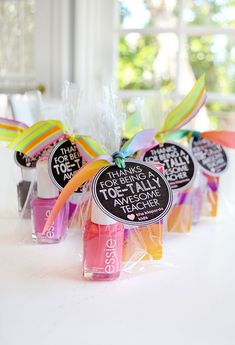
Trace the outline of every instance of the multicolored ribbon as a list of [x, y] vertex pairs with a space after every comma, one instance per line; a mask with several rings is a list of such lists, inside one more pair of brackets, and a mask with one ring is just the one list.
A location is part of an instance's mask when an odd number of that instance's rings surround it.
[[200, 133], [200, 137], [211, 141], [222, 146], [235, 149], [235, 132], [233, 131], [208, 131]]
[[183, 100], [183, 101], [176, 106], [166, 117], [163, 126], [161, 130], [162, 132], [174, 130], [178, 129], [182, 127], [192, 120], [196, 115], [204, 104], [205, 104], [207, 95], [206, 96], [205, 79], [204, 73], [197, 81], [187, 96]]
[[[93, 143], [91, 138], [69, 133], [64, 124], [60, 121], [53, 120], [39, 121], [30, 127], [14, 120], [9, 120], [3, 119], [0, 123], [0, 139], [10, 142], [9, 147], [17, 151], [22, 152], [30, 157], [33, 157], [58, 140], [64, 138], [77, 142], [85, 159], [88, 160], [103, 154], [106, 150], [99, 145]], [[205, 78], [203, 74], [195, 84], [191, 91], [181, 103], [167, 115], [160, 133], [165, 133], [169, 131], [175, 130], [180, 128], [192, 119], [198, 112], [206, 100], [205, 83]], [[133, 120], [130, 125], [134, 126]]]
[[142, 122], [141, 113], [138, 111], [137, 111], [133, 114], [129, 115], [126, 119], [125, 126], [123, 134], [124, 139], [125, 138], [130, 138], [138, 132], [142, 130]]
[[[125, 167], [125, 158], [133, 154], [137, 151], [153, 145], [155, 142], [155, 146], [156, 145], [154, 137], [155, 133], [155, 129], [146, 129], [138, 133], [123, 146], [120, 151], [113, 154], [112, 156], [108, 155], [98, 156], [82, 167], [72, 178], [67, 184], [60, 194], [45, 225], [43, 233], [45, 233], [53, 222], [56, 217], [61, 209], [72, 194], [84, 183], [90, 180], [102, 167], [110, 166], [115, 164], [121, 168]], [[81, 148], [79, 146], [79, 151]]]
[[[196, 82], [191, 90], [188, 94], [166, 117], [163, 125], [160, 131], [157, 135], [162, 133], [166, 133], [169, 131], [173, 131], [182, 127], [192, 120], [198, 113], [203, 105], [205, 104], [207, 95], [206, 96], [205, 77], [204, 73]], [[141, 120], [140, 113], [138, 112], [132, 115], [127, 118], [125, 132], [127, 138], [130, 134], [133, 135], [141, 128]]]
[[[196, 116], [199, 111], [206, 101], [205, 76], [206, 75], [202, 75], [197, 81], [189, 93], [181, 103], [168, 114], [164, 122], [164, 124], [160, 132], [156, 134], [156, 139], [160, 141], [168, 135], [171, 139], [177, 138], [183, 134], [175, 130], [179, 129], [187, 123], [194, 117]], [[101, 147], [99, 143], [92, 141], [92, 139], [88, 137], [82, 137], [76, 139], [79, 151], [82, 155], [85, 160], [88, 161], [98, 156], [103, 156], [105, 149]], [[132, 132], [130, 126], [134, 128], [135, 133], [140, 127], [140, 113], [138, 112], [131, 116], [129, 123], [127, 119], [126, 133], [130, 134]], [[128, 142], [122, 148], [129, 147], [130, 141], [126, 141]], [[146, 148], [148, 151], [151, 147]], [[158, 143], [156, 141], [155, 145]]]
[[45, 121], [40, 121], [31, 126], [26, 129], [12, 141], [9, 143], [8, 147], [13, 149], [13, 150], [22, 152], [30, 157], [33, 157], [58, 140], [65, 137], [65, 130], [64, 126], [61, 121], [51, 120]]
[[21, 122], [14, 120], [1, 117], [0, 118], [0, 139], [1, 141], [12, 142], [16, 136], [17, 136], [23, 132], [24, 130], [28, 128], [29, 127], [25, 124]]
[[87, 162], [99, 156], [103, 156], [107, 154], [107, 149], [100, 143], [88, 136], [81, 136], [78, 135], [74, 136], [74, 141], [76, 144], [79, 150], [79, 152], [82, 156], [86, 162]]
[[217, 131], [217, 130], [201, 132], [197, 131], [180, 129], [176, 131], [171, 131], [161, 135], [161, 138], [165, 140], [179, 140], [184, 138], [188, 138], [189, 139], [193, 137], [193, 138], [200, 139], [205, 139], [225, 147], [235, 149], [235, 132], [233, 131]]
[[[22, 128], [21, 132], [15, 133], [14, 136], [10, 133], [9, 129], [4, 132], [5, 137], [1, 137], [3, 141], [8, 135], [9, 139], [9, 143], [8, 147], [16, 151], [20, 151], [30, 157], [37, 155], [50, 145], [61, 139], [67, 139], [71, 141], [76, 143], [79, 147], [82, 155], [85, 160], [88, 161], [98, 156], [105, 155], [107, 151], [102, 145], [94, 140], [88, 136], [82, 136], [74, 133], [70, 133], [65, 126], [61, 121], [53, 120], [49, 120], [45, 121], [40, 121], [29, 127], [25, 126], [24, 131]], [[16, 121], [11, 120], [13, 125], [16, 127]]]

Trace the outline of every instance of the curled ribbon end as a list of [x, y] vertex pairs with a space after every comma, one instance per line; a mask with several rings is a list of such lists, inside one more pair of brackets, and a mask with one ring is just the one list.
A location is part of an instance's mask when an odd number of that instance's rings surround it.
[[124, 153], [120, 151], [121, 152], [115, 152], [112, 156], [113, 160], [117, 166], [121, 169], [121, 168], [125, 168], [125, 157]]
[[125, 168], [125, 160], [121, 158], [116, 158], [115, 161], [115, 163], [120, 169]]

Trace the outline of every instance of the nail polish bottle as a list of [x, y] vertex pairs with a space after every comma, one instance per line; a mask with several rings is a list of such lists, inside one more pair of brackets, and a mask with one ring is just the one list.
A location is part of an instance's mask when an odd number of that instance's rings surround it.
[[17, 185], [18, 205], [18, 210], [20, 215], [24, 218], [30, 218], [31, 214], [31, 205], [32, 197], [36, 192], [37, 188], [36, 181], [36, 169], [31, 169], [23, 168], [21, 169], [22, 175], [22, 179]]
[[124, 234], [124, 228], [123, 224], [116, 222], [101, 211], [94, 201], [92, 199], [91, 214], [91, 218], [86, 222], [83, 238], [83, 275], [85, 279], [97, 281], [104, 280], [113, 280], [119, 277], [122, 257], [122, 253]]
[[50, 214], [52, 209], [56, 202], [59, 192], [51, 180], [48, 171], [48, 157], [44, 157], [39, 159], [37, 163], [36, 169], [37, 173], [37, 196], [33, 199], [32, 204], [32, 209], [33, 229], [32, 238], [39, 243], [56, 243], [60, 241], [65, 235], [66, 231], [68, 212], [67, 204], [61, 209], [55, 220], [46, 233], [44, 235], [43, 232], [44, 226]]

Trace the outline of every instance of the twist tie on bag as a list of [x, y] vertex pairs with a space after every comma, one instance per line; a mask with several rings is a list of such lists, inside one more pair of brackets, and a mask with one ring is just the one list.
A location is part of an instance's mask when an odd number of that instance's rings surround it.
[[69, 140], [73, 143], [76, 142], [76, 134], [74, 133], [70, 133], [68, 136]]
[[191, 138], [192, 137], [197, 141], [201, 140], [201, 133], [198, 131], [191, 131], [190, 134]]
[[[120, 151], [116, 152], [112, 155], [107, 155], [107, 152], [104, 151], [104, 147], [94, 140], [88, 137], [80, 138], [77, 143], [78, 148], [80, 153], [86, 157], [88, 163], [81, 167], [75, 175], [71, 179], [67, 184], [60, 194], [48, 218], [44, 228], [43, 233], [45, 233], [53, 222], [58, 214], [74, 191], [75, 191], [84, 183], [88, 181], [94, 177], [99, 170], [105, 167], [110, 166], [116, 165], [121, 168], [125, 168], [125, 159], [136, 152], [152, 145], [156, 143], [154, 138], [155, 134], [155, 129], [146, 129], [138, 133], [131, 139], [126, 142], [123, 146]], [[98, 151], [102, 154], [101, 155], [93, 154]]]

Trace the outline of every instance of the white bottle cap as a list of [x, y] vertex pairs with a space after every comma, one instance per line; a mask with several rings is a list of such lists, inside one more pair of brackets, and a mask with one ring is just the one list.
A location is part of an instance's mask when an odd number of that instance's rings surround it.
[[38, 197], [45, 199], [55, 198], [59, 196], [59, 191], [53, 183], [49, 175], [48, 168], [48, 160], [44, 158], [43, 159], [39, 159], [36, 166], [37, 170], [37, 183]]
[[110, 225], [118, 223], [113, 219], [106, 215], [98, 206], [95, 202], [93, 198], [92, 200], [91, 209], [91, 221], [96, 224], [105, 225]]
[[27, 181], [31, 182], [36, 181], [36, 169], [32, 168], [22, 168], [22, 179], [23, 181]]

